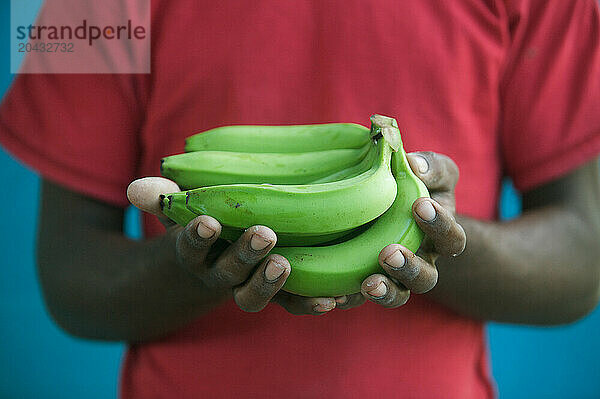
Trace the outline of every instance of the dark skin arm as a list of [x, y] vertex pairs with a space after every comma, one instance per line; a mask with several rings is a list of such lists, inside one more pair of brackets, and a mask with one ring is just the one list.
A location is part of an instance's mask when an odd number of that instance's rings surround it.
[[439, 283], [431, 293], [434, 298], [463, 314], [477, 318], [505, 322], [547, 325], [572, 322], [586, 315], [596, 307], [600, 293], [600, 182], [598, 162], [594, 160], [561, 178], [523, 194], [523, 213], [521, 217], [504, 223], [487, 223], [464, 217], [458, 218], [470, 238], [464, 254], [454, 259], [444, 258], [439, 261]]
[[[166, 331], [183, 325], [206, 310], [198, 305], [205, 303], [208, 309], [212, 303], [206, 302], [213, 297], [207, 294], [200, 280], [193, 278], [183, 268], [171, 267], [175, 262], [173, 236], [167, 235], [148, 241], [137, 242], [124, 239], [122, 233], [123, 213], [121, 209], [88, 198], [44, 180], [42, 184], [42, 196], [38, 244], [38, 271], [48, 309], [57, 323], [68, 332], [81, 337], [114, 340], [128, 339], [141, 340], [157, 336]], [[151, 318], [156, 325], [152, 326], [147, 320]], [[63, 222], [67, 216], [70, 222]], [[172, 295], [175, 289], [179, 295]], [[87, 245], [91, 241], [96, 245]]]

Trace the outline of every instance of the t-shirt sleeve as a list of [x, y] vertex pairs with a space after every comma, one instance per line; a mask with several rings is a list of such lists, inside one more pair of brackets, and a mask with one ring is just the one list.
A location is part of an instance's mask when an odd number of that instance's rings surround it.
[[510, 46], [507, 55], [507, 61], [501, 84], [501, 120], [500, 135], [502, 154], [507, 174], [512, 177], [517, 188], [525, 191], [565, 174], [571, 170], [592, 159], [600, 153], [600, 14], [595, 0], [519, 0], [508, 2]]
[[79, 75], [42, 74], [38, 75], [18, 75], [0, 106], [0, 143], [13, 155], [48, 179], [66, 187], [117, 206], [127, 206], [126, 187], [136, 174], [139, 155], [139, 135], [144, 113], [144, 75]]

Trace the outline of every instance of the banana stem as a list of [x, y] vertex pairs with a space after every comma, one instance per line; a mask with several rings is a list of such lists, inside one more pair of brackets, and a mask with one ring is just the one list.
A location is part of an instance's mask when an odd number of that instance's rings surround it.
[[393, 118], [377, 114], [371, 116], [371, 137], [375, 140], [377, 140], [381, 137], [383, 137], [395, 153], [402, 147], [400, 131], [398, 127], [397, 121]]

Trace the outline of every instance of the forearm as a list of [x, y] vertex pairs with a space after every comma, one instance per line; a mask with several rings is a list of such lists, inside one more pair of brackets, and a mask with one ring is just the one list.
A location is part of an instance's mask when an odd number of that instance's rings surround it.
[[[41, 241], [39, 251], [40, 275], [44, 289], [49, 310], [59, 325], [72, 334], [86, 338], [110, 340], [140, 341], [159, 337], [188, 323], [228, 298], [230, 293], [226, 291], [216, 292], [209, 290], [196, 278], [175, 263], [174, 243], [165, 243], [169, 236], [141, 242], [131, 241], [118, 232], [99, 230], [63, 232], [66, 238], [52, 242], [52, 248], [47, 248]], [[77, 237], [78, 242], [71, 241]]]
[[523, 213], [519, 219], [503, 223], [487, 223], [468, 218], [458, 218], [467, 233], [467, 247], [462, 255], [453, 259], [442, 259], [438, 260], [439, 282], [430, 295], [440, 302], [461, 313], [477, 318], [503, 322], [537, 324], [559, 324], [573, 321], [585, 315], [595, 307], [598, 301], [600, 275], [599, 271], [600, 253], [596, 221], [564, 207], [544, 207]]

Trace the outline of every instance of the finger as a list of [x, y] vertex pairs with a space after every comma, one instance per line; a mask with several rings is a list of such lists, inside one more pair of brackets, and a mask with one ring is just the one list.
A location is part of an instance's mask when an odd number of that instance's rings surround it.
[[281, 255], [272, 254], [267, 257], [248, 281], [234, 289], [233, 296], [236, 303], [242, 310], [249, 312], [257, 312], [263, 309], [284, 284], [291, 271], [289, 262]]
[[360, 293], [356, 293], [358, 294], [353, 294], [341, 296], [335, 298], [336, 304], [336, 309], [346, 310], [362, 305], [366, 300], [364, 296]]
[[275, 245], [277, 238], [275, 233], [269, 228], [265, 226], [254, 226], [247, 229], [238, 239], [238, 240], [228, 247], [215, 262], [213, 267], [210, 268], [206, 283], [215, 287], [231, 287], [236, 286], [245, 281], [256, 266], [268, 253]]
[[195, 218], [179, 233], [176, 243], [176, 251], [178, 263], [195, 275], [201, 277], [206, 271], [206, 264], [205, 260], [209, 251], [221, 232], [221, 225], [217, 220], [207, 215], [202, 215]]
[[429, 198], [419, 198], [413, 204], [412, 210], [416, 221], [433, 245], [435, 249], [440, 255], [449, 256], [456, 256], [463, 252], [466, 244], [466, 235], [464, 230], [449, 211], [435, 201]]
[[417, 152], [406, 155], [412, 170], [425, 184], [430, 191], [451, 191], [455, 186], [459, 177], [459, 169], [452, 159], [445, 155], [432, 152]]
[[381, 274], [375, 274], [366, 278], [361, 285], [361, 294], [367, 299], [373, 302], [388, 308], [395, 308], [404, 305], [408, 300], [410, 296], [410, 292], [407, 288], [395, 283], [389, 278]]
[[273, 301], [277, 303], [290, 313], [296, 315], [321, 315], [333, 310], [336, 306], [336, 301], [330, 297], [305, 297], [281, 291], [274, 296]]
[[419, 294], [427, 292], [433, 288], [436, 284], [438, 279], [438, 272], [434, 265], [417, 256], [406, 248], [398, 244], [390, 244], [383, 249], [379, 255], [379, 263], [385, 271], [391, 278], [395, 279], [411, 291]]

